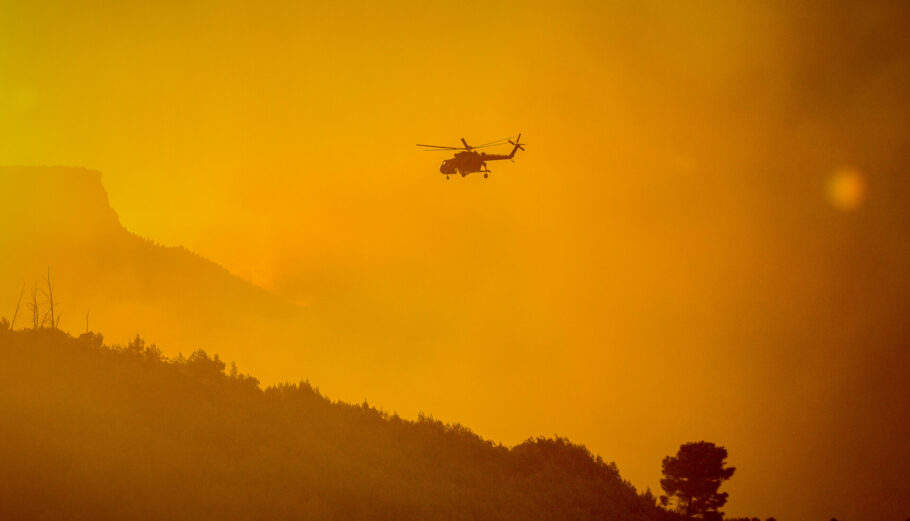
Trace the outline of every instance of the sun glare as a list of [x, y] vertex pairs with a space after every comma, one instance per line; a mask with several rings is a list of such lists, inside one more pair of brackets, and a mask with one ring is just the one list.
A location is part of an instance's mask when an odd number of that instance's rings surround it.
[[844, 211], [850, 211], [855, 210], [860, 207], [864, 203], [866, 196], [866, 184], [864, 176], [858, 169], [851, 167], [841, 167], [833, 172], [828, 179], [827, 190], [828, 201], [837, 209]]

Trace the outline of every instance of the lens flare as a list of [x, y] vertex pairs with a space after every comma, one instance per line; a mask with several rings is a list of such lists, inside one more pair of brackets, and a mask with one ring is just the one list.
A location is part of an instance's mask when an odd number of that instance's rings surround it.
[[864, 176], [858, 169], [851, 167], [841, 167], [833, 172], [828, 179], [827, 190], [828, 201], [836, 208], [843, 211], [851, 211], [856, 209], [864, 203], [866, 196], [866, 184]]

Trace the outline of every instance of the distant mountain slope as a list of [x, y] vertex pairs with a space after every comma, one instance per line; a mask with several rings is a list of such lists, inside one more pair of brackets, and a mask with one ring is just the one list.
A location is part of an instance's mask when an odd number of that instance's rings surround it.
[[622, 480], [615, 466], [594, 458], [587, 450], [561, 439], [534, 439], [511, 449], [493, 445], [460, 426], [446, 426], [429, 418], [411, 423], [369, 407], [330, 402], [307, 384], [260, 389], [253, 378], [224, 373], [225, 364], [200, 352], [170, 362], [155, 348], [136, 341], [123, 348], [105, 348], [99, 335], [87, 334], [77, 339], [52, 329], [10, 331], [0, 326], [0, 492], [0, 519], [185, 519], [430, 520], [434, 519], [511, 520], [643, 520], [676, 519]]
[[[99, 173], [87, 170], [57, 167], [0, 167], [0, 235], [4, 254], [0, 260], [0, 316], [12, 317], [20, 290], [26, 283], [26, 301], [35, 283], [41, 284], [49, 267], [62, 316], [61, 329], [84, 332], [86, 326], [108, 332], [109, 337], [124, 341], [137, 333], [152, 337], [176, 352], [218, 346], [220, 353], [272, 381], [299, 376], [301, 367], [314, 362], [321, 356], [315, 336], [318, 328], [311, 327], [301, 309], [229, 273], [225, 269], [181, 247], [164, 247], [125, 231], [109, 204]], [[18, 315], [16, 327], [27, 325], [22, 314]]]

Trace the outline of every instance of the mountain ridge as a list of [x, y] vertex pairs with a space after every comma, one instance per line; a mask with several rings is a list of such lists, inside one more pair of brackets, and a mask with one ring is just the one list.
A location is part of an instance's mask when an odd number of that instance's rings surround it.
[[108, 330], [113, 337], [125, 339], [142, 332], [181, 352], [220, 343], [224, 352], [240, 362], [270, 376], [267, 358], [280, 367], [282, 349], [272, 349], [267, 354], [238, 348], [243, 344], [251, 345], [257, 336], [265, 346], [287, 344], [287, 339], [305, 337], [306, 321], [298, 306], [234, 274], [221, 265], [182, 246], [165, 246], [124, 229], [104, 190], [101, 172], [80, 168], [56, 167], [0, 167], [0, 178], [5, 188], [0, 194], [0, 231], [4, 232], [7, 251], [16, 253], [5, 256], [0, 276], [0, 295], [5, 295], [10, 308], [22, 287], [44, 286], [48, 270], [63, 314], [61, 328], [79, 331], [85, 327]]
[[[289, 304], [294, 304], [258, 285], [233, 273], [221, 264], [194, 251], [183, 245], [168, 245], [138, 234], [126, 228], [121, 222], [117, 212], [110, 203], [109, 196], [103, 182], [103, 174], [97, 170], [81, 167], [0, 165], [0, 179], [10, 180], [9, 176], [13, 176], [13, 188], [6, 186], [6, 193], [25, 195], [25, 205], [20, 198], [20, 205], [11, 205], [8, 199], [4, 200], [4, 217], [11, 218], [14, 212], [22, 212], [28, 207], [34, 215], [35, 204], [40, 201], [39, 195], [48, 193], [47, 187], [54, 186], [56, 191], [64, 190], [80, 187], [76, 192], [90, 197], [74, 198], [80, 204], [76, 207], [92, 210], [87, 213], [104, 216], [94, 220], [98, 222], [108, 221], [109, 225], [107, 231], [122, 232], [156, 247], [180, 252], [205, 263], [210, 267], [224, 272], [239, 281], [245, 283]], [[27, 222], [31, 222], [33, 215], [26, 215]], [[48, 210], [39, 206], [40, 211]]]

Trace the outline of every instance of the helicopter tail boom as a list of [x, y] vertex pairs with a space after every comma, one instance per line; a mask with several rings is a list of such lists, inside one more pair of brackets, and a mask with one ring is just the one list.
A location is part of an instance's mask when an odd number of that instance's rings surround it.
[[496, 160], [513, 159], [516, 153], [519, 149], [523, 151], [525, 150], [524, 143], [521, 143], [520, 140], [521, 134], [519, 133], [515, 141], [508, 140], [509, 143], [513, 145], [513, 148], [510, 154], [506, 155], [494, 154], [482, 154], [484, 160]]

